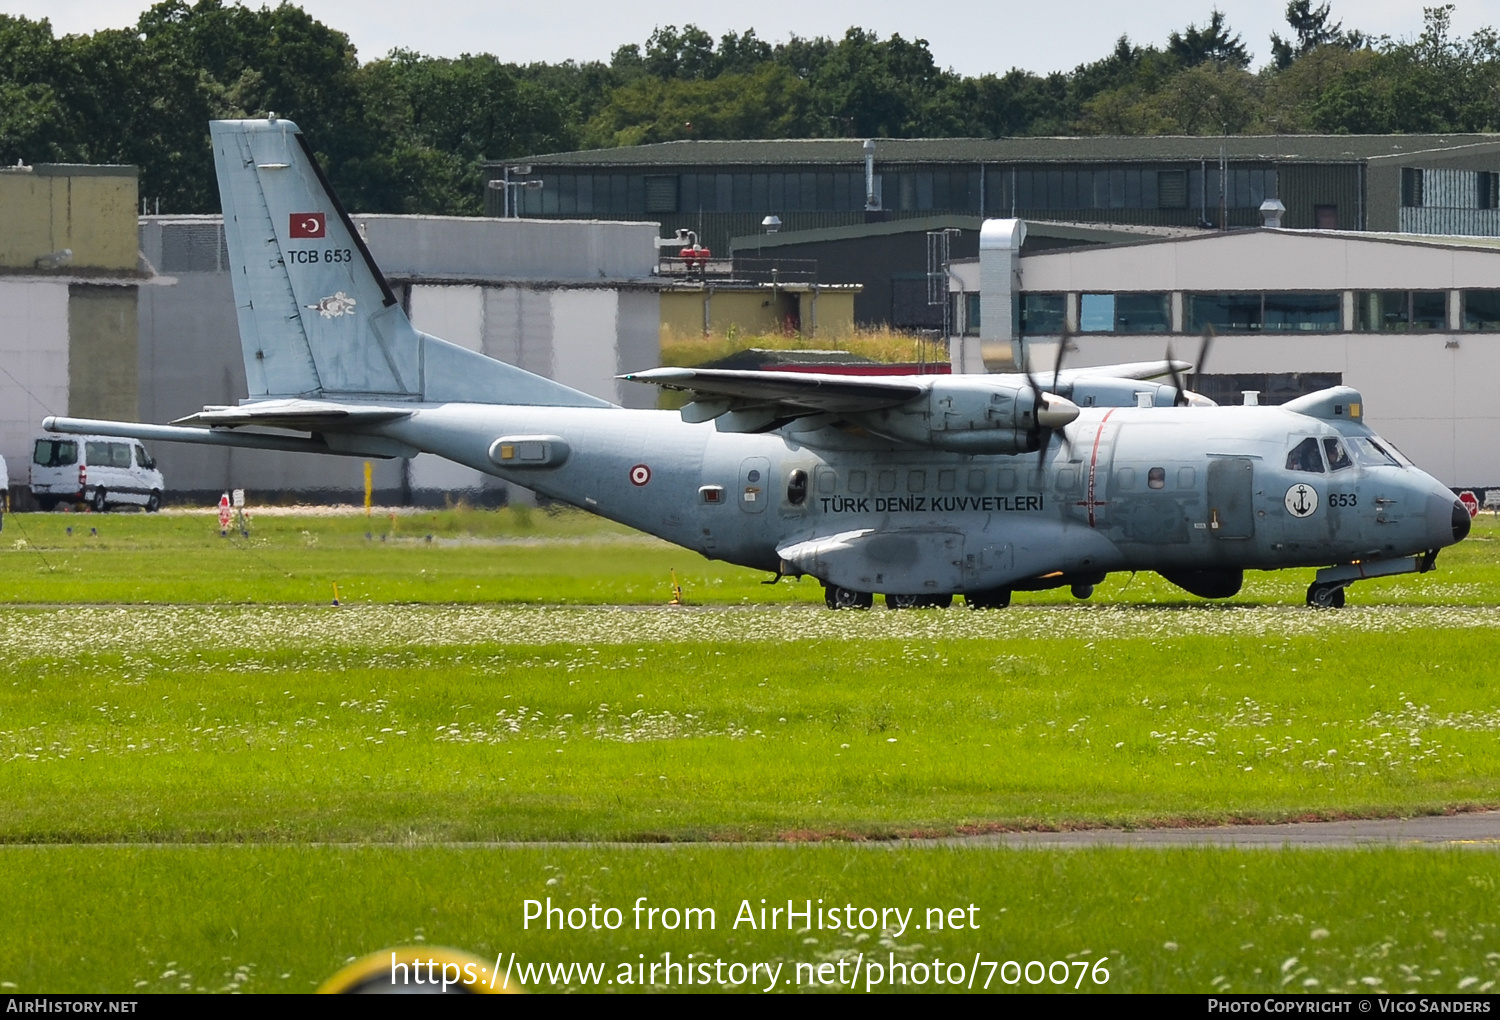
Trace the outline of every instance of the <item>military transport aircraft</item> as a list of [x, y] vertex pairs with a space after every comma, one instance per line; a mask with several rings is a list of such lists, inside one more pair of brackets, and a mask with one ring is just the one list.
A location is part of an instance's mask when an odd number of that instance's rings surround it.
[[1004, 607], [1014, 591], [1068, 586], [1083, 598], [1111, 571], [1151, 570], [1199, 597], [1224, 598], [1238, 593], [1246, 569], [1322, 566], [1306, 597], [1313, 606], [1342, 606], [1346, 585], [1363, 578], [1431, 569], [1439, 550], [1466, 537], [1470, 516], [1449, 490], [1365, 426], [1362, 396], [1348, 387], [1327, 388], [1278, 407], [1220, 407], [1186, 392], [1176, 361], [1053, 371], [1050, 381], [1022, 373], [888, 378], [659, 367], [623, 377], [685, 391], [692, 397], [681, 411], [629, 410], [414, 330], [294, 123], [274, 118], [211, 124], [249, 393], [239, 406], [214, 406], [167, 426], [53, 417], [43, 423], [51, 431], [370, 457], [410, 457], [428, 451], [721, 560], [823, 582], [828, 607], [868, 607], [877, 592], [893, 607], [947, 606], [958, 593], [974, 608]]

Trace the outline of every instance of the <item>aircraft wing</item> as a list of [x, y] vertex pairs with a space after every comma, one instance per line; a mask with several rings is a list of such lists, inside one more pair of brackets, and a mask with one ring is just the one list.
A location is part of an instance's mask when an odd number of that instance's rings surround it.
[[[1190, 371], [1194, 366], [1190, 363], [1178, 360], [1123, 363], [1103, 366], [1062, 370], [1058, 375], [1058, 385], [1063, 386], [1084, 378], [1097, 378], [1104, 377], [1139, 380], [1152, 379], [1170, 375], [1174, 368], [1180, 374]], [[1050, 378], [1044, 370], [1038, 373], [1040, 382], [1050, 382]]]
[[828, 374], [681, 368], [659, 368], [620, 376], [623, 380], [647, 383], [692, 394], [694, 402], [708, 411], [753, 408], [776, 408], [785, 419], [825, 413], [846, 414], [895, 406], [921, 395], [925, 388], [908, 377], [868, 377]]

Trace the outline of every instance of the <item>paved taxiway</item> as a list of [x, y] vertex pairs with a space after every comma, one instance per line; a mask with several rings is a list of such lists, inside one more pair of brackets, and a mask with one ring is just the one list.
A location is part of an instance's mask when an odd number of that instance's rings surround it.
[[1018, 832], [946, 839], [937, 842], [968, 846], [989, 844], [1037, 848], [1080, 848], [1094, 846], [1178, 847], [1209, 846], [1297, 848], [1369, 846], [1440, 846], [1500, 850], [1500, 810], [1402, 819], [1381, 819], [1206, 827], [1124, 830], [1102, 829], [1061, 832]]

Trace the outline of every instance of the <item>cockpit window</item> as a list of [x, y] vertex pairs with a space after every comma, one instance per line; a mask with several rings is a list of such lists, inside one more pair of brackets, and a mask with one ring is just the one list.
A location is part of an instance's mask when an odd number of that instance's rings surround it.
[[1323, 439], [1323, 445], [1330, 470], [1334, 472], [1351, 467], [1353, 462], [1343, 444], [1338, 438], [1328, 437]]
[[1305, 439], [1292, 449], [1288, 455], [1286, 466], [1288, 470], [1315, 473], [1324, 473], [1324, 467], [1322, 457], [1319, 451], [1318, 442], [1315, 438], [1310, 437]]
[[1355, 458], [1362, 467], [1376, 467], [1403, 466], [1387, 449], [1382, 443], [1370, 438], [1352, 437], [1349, 442]]
[[1415, 463], [1386, 438], [1376, 436], [1375, 438], [1384, 449], [1403, 467], [1415, 467]]

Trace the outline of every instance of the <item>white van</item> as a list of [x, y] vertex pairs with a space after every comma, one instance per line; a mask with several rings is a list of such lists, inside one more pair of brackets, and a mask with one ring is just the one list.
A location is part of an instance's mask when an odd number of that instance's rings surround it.
[[50, 510], [63, 502], [84, 502], [101, 512], [111, 505], [131, 504], [144, 506], [149, 513], [159, 509], [164, 485], [163, 477], [145, 448], [137, 440], [98, 436], [42, 437], [36, 440], [30, 470], [30, 488], [42, 509]]

